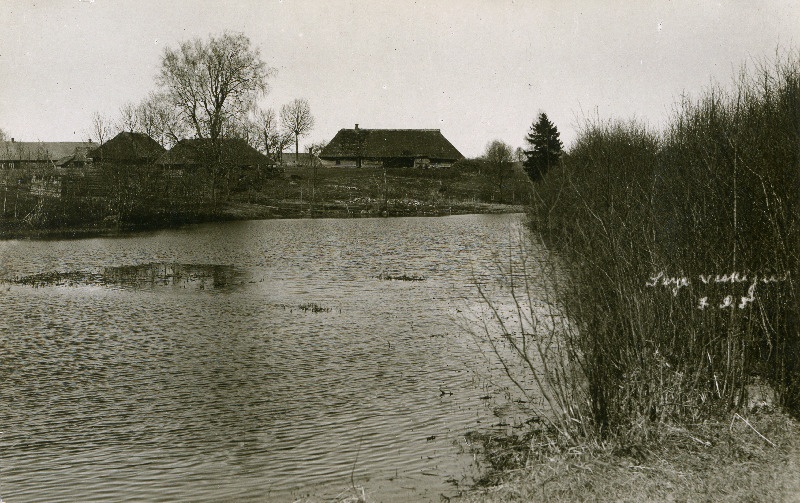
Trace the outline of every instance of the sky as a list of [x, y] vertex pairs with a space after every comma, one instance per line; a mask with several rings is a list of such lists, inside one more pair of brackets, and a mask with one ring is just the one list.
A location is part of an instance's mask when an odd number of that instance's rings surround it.
[[19, 141], [80, 141], [87, 139], [93, 112], [115, 118], [124, 104], [141, 100], [154, 89], [164, 49], [177, 46], [183, 41], [233, 31], [246, 34], [268, 65], [277, 69], [261, 105], [276, 109], [296, 98], [307, 98], [317, 125], [300, 146], [330, 139], [342, 128], [437, 128], [467, 157], [479, 156], [490, 141], [498, 139], [518, 148], [540, 112], [546, 112], [569, 148], [587, 117], [637, 119], [657, 128], [665, 123], [682, 94], [696, 95], [713, 83], [728, 87], [741, 67], [776, 57], [776, 51], [797, 50], [800, 42], [800, 0], [671, 0], [590, 0], [581, 2], [518, 0], [307, 0], [1, 0], [0, 13], [0, 128]]

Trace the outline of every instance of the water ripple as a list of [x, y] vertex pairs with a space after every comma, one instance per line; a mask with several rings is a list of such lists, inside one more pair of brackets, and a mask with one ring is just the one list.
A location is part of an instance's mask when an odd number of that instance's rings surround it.
[[495, 262], [513, 255], [518, 244], [508, 237], [519, 231], [519, 216], [469, 216], [452, 218], [234, 222], [122, 238], [63, 241], [0, 242], [4, 286], [0, 292], [0, 436], [0, 496], [8, 501], [199, 501], [213, 498], [242, 501], [283, 501], [308, 491], [326, 494], [355, 477], [357, 482], [380, 481], [375, 499], [386, 500], [405, 485], [421, 488], [412, 499], [425, 500], [452, 489], [446, 478], [461, 478], [468, 465], [453, 444], [470, 428], [491, 422], [492, 411], [474, 371], [482, 365], [482, 358], [452, 320], [456, 306], [475, 296], [474, 283], [500, 281]]

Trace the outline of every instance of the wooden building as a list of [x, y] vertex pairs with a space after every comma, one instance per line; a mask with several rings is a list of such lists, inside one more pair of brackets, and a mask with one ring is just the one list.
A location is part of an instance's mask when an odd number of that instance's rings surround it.
[[110, 162], [119, 164], [138, 165], [152, 164], [163, 155], [166, 149], [155, 140], [146, 134], [135, 132], [121, 132], [113, 138], [88, 152], [94, 162]]
[[68, 158], [80, 158], [82, 163], [87, 163], [87, 152], [98, 145], [92, 142], [21, 142], [13, 140], [0, 142], [0, 170], [40, 167], [52, 167], [63, 166]]
[[0, 187], [5, 192], [28, 193], [35, 196], [61, 198], [68, 184], [65, 179], [82, 179], [91, 169], [92, 160], [87, 153], [98, 145], [92, 142], [20, 142], [13, 140], [0, 142]]
[[186, 178], [193, 173], [200, 174], [210, 168], [215, 169], [221, 167], [225, 168], [228, 181], [233, 191], [241, 191], [258, 184], [276, 173], [275, 162], [251, 146], [245, 141], [241, 139], [225, 139], [220, 142], [217, 152], [210, 140], [204, 139], [185, 139], [178, 142], [173, 148], [166, 152], [156, 161], [156, 165], [160, 166], [165, 169], [172, 178]]
[[214, 151], [211, 140], [203, 139], [182, 139], [173, 148], [165, 152], [156, 160], [156, 164], [170, 168], [183, 170], [217, 163], [242, 168], [249, 168], [268, 167], [274, 164], [270, 159], [241, 139], [221, 139], [218, 156]]
[[458, 160], [463, 159], [463, 155], [444, 137], [439, 129], [362, 129], [356, 124], [354, 129], [341, 129], [322, 151], [319, 156], [325, 163], [341, 166], [364, 167], [372, 166], [381, 167], [448, 167]]

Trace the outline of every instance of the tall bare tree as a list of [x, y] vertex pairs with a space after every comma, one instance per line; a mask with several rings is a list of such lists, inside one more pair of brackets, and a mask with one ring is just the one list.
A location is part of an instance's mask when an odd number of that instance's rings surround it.
[[312, 130], [315, 122], [314, 118], [311, 114], [309, 103], [306, 99], [295, 99], [290, 103], [282, 106], [280, 114], [282, 126], [295, 137], [295, 147], [296, 163], [299, 163], [299, 136], [304, 136]]
[[235, 132], [253, 108], [257, 99], [268, 91], [268, 79], [274, 71], [263, 61], [259, 48], [251, 46], [250, 38], [241, 33], [226, 32], [219, 36], [212, 36], [206, 41], [196, 39], [184, 42], [176, 49], [168, 48], [164, 51], [158, 82], [171, 105], [178, 110], [183, 123], [201, 139], [209, 139], [210, 143], [203, 154], [210, 179], [214, 208], [218, 209], [217, 202], [227, 193], [234, 167], [223, 162], [221, 140], [226, 132]]
[[0, 141], [7, 141], [8, 135], [4, 129], [0, 128]]
[[256, 100], [268, 91], [268, 79], [274, 71], [265, 64], [258, 48], [251, 47], [250, 39], [243, 34], [227, 32], [217, 37], [211, 36], [208, 41], [197, 39], [181, 43], [177, 49], [167, 48], [164, 53], [158, 82], [171, 103], [179, 110], [182, 119], [198, 138], [210, 139], [215, 144], [231, 121], [242, 120], [253, 107]]

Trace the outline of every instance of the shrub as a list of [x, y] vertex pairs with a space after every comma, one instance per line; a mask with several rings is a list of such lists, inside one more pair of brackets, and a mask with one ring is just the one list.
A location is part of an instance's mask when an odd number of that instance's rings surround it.
[[585, 400], [580, 403], [595, 430], [648, 433], [648, 425], [695, 420], [737, 407], [744, 399], [748, 383], [757, 378], [771, 384], [789, 411], [800, 412], [800, 305], [797, 284], [800, 260], [798, 216], [800, 191], [800, 59], [796, 53], [772, 67], [760, 66], [756, 72], [742, 72], [733, 92], [713, 86], [697, 99], [683, 98], [666, 130], [661, 135], [636, 122], [596, 121], [587, 124], [563, 162], [537, 185], [530, 213], [530, 228], [558, 255], [568, 271], [555, 285], [558, 304], [572, 327], [563, 333], [565, 351], [585, 380]]

